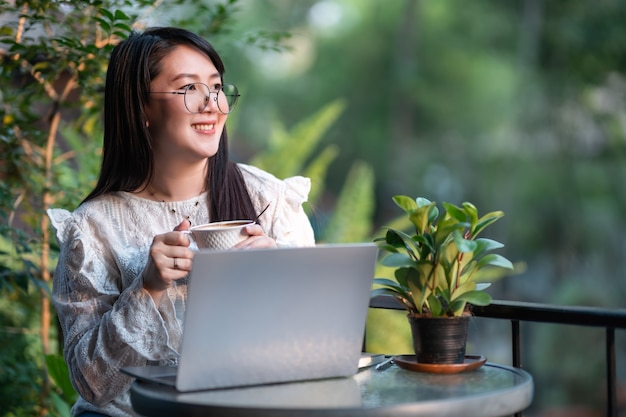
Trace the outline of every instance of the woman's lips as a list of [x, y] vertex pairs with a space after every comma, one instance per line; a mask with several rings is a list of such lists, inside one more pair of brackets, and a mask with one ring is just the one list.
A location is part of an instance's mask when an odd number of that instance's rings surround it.
[[193, 124], [192, 127], [193, 128], [196, 130], [205, 131], [210, 131], [214, 129], [215, 127], [215, 123], [204, 123], [200, 124]]

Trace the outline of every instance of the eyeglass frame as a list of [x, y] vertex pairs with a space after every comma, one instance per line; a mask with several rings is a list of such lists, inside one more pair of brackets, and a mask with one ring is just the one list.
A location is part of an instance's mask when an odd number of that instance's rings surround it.
[[[212, 91], [211, 87], [206, 84], [202, 82], [194, 82], [184, 86], [184, 91], [149, 91], [150, 94], [170, 94], [183, 95], [184, 104], [187, 111], [192, 114], [198, 114], [203, 112], [209, 106], [209, 102], [211, 94], [215, 94], [215, 99], [216, 105], [219, 111], [223, 114], [230, 114], [234, 109], [241, 95], [236, 85], [232, 84], [225, 84], [220, 86], [216, 91]], [[199, 84], [204, 85], [209, 92], [209, 96], [205, 96], [205, 105], [200, 111], [192, 112], [187, 105], [186, 98], [187, 91], [193, 86]], [[220, 92], [227, 96], [223, 91], [227, 87], [233, 87], [238, 93], [232, 96], [236, 97], [232, 109], [230, 105], [229, 106], [230, 111], [227, 113], [220, 108], [218, 99]], [[207, 97], [209, 100], [206, 100]]]

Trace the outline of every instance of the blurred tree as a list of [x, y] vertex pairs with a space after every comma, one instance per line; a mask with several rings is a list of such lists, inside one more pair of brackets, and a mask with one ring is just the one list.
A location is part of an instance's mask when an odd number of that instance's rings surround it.
[[[253, 2], [241, 13], [240, 25], [281, 17], [279, 26], [292, 25], [291, 49], [285, 52], [294, 59], [270, 61], [267, 72], [256, 54], [247, 54], [237, 67], [235, 77], [248, 80], [246, 88], [254, 93], [236, 125], [241, 138], [264, 137], [273, 112], [289, 125], [337, 96], [350, 104], [323, 142], [338, 144], [342, 150], [329, 170], [327, 193], [337, 194], [353, 160], [362, 160], [373, 167], [377, 183], [376, 224], [383, 224], [392, 214], [391, 195], [412, 192], [456, 203], [468, 198], [486, 207], [503, 207], [508, 219], [495, 230], [513, 258], [530, 265], [523, 279], [501, 282], [493, 289], [512, 298], [550, 302], [552, 285], [590, 268], [590, 258], [608, 282], [626, 268], [619, 244], [600, 249], [604, 235], [619, 240], [614, 230], [625, 230], [624, 221], [616, 214], [624, 211], [625, 190], [618, 185], [623, 179], [624, 140], [619, 108], [605, 103], [617, 103], [625, 71], [626, 28], [618, 23], [626, 11], [625, 0], [606, 0], [591, 9], [586, 1], [552, 2], [541, 0], [522, 0], [515, 2], [478, 0], [459, 7], [454, 0], [429, 1], [411, 0], [381, 4], [345, 0], [308, 2], [288, 9], [281, 0]], [[620, 298], [605, 285], [606, 305], [615, 305]]]
[[[254, 93], [245, 123], [236, 127], [241, 137], [263, 137], [269, 114], [278, 113], [287, 125], [327, 103], [329, 97], [344, 99], [349, 106], [324, 140], [342, 149], [329, 170], [327, 193], [338, 195], [353, 160], [362, 160], [373, 167], [376, 180], [375, 224], [385, 224], [392, 215], [391, 195], [409, 193], [457, 203], [469, 198], [482, 206], [503, 208], [507, 217], [494, 230], [495, 238], [506, 243], [505, 256], [528, 266], [517, 278], [499, 281], [491, 288], [494, 296], [514, 300], [573, 303], [623, 308], [626, 286], [622, 279], [626, 268], [625, 243], [626, 213], [626, 135], [625, 108], [626, 53], [625, 0], [551, 2], [543, 0], [496, 1], [480, 0], [459, 4], [456, 0], [375, 2], [351, 0], [320, 0], [289, 7], [286, 1], [255, 1], [242, 12], [241, 25], [278, 18], [279, 26], [292, 25], [291, 59], [272, 61], [268, 71], [259, 70], [257, 55], [248, 54], [246, 62], [236, 66], [238, 78], [249, 80], [246, 88]], [[538, 333], [532, 344], [539, 354], [550, 351], [547, 339]], [[562, 391], [553, 396], [585, 402], [580, 386], [575, 394]], [[390, 352], [403, 341], [376, 345]], [[579, 292], [577, 297], [560, 298], [561, 292]], [[540, 368], [536, 379], [543, 383], [544, 372]]]

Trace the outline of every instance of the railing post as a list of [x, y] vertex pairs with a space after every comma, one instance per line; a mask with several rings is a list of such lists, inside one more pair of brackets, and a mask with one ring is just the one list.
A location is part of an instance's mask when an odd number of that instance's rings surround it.
[[607, 326], [606, 331], [606, 361], [607, 383], [607, 416], [612, 417], [617, 417], [617, 410], [616, 406], [617, 402], [616, 389], [616, 372], [615, 349], [615, 329]]
[[[512, 330], [512, 362], [514, 367], [521, 368], [521, 353], [520, 330], [520, 324], [519, 320], [511, 320]], [[513, 416], [515, 417], [522, 417], [522, 412], [520, 411]]]
[[519, 320], [511, 320], [512, 328], [512, 361], [514, 367], [521, 368], [521, 351], [520, 328], [520, 324]]

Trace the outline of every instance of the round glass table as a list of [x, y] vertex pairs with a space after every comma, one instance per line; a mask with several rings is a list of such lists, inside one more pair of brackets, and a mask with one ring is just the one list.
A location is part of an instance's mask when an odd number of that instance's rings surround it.
[[168, 415], [185, 416], [227, 416], [231, 417], [308, 416], [405, 416], [436, 417], [446, 416], [485, 417], [495, 417], [512, 415], [527, 408], [533, 399], [533, 378], [522, 369], [488, 363], [476, 370], [452, 374], [439, 374], [416, 372], [402, 369], [394, 365], [382, 370], [370, 368], [361, 371], [352, 377], [216, 390], [192, 392], [178, 392], [174, 388], [136, 380], [131, 387], [131, 401], [135, 412], [147, 417]]

